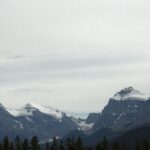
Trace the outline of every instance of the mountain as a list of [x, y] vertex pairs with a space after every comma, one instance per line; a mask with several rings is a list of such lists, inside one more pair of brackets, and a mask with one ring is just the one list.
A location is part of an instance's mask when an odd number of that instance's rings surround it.
[[79, 130], [74, 130], [70, 132], [63, 137], [63, 140], [66, 140], [68, 138], [73, 138], [77, 139], [79, 137], [84, 141], [87, 137], [87, 135], [83, 132], [85, 131]]
[[132, 87], [128, 87], [128, 88], [123, 89], [115, 94], [114, 95], [112, 99], [117, 100], [133, 100], [144, 101], [148, 101], [146, 100], [150, 99], [150, 96], [142, 93], [138, 90], [137, 90]]
[[25, 116], [33, 116], [36, 111], [38, 111], [44, 114], [52, 117], [61, 121], [61, 120], [65, 114], [66, 113], [61, 112], [58, 110], [54, 109], [50, 107], [46, 107], [30, 102], [31, 103], [27, 103], [26, 105], [19, 109], [12, 109], [6, 108], [7, 111], [12, 115], [16, 117]]
[[[88, 127], [84, 132], [86, 134], [86, 138], [83, 134], [83, 129], [82, 131], [71, 132], [66, 135], [66, 136], [70, 136], [72, 137], [78, 135], [82, 136], [83, 137], [83, 141], [88, 145], [93, 145], [97, 143], [99, 141], [105, 136], [109, 139], [107, 140], [112, 140], [119, 136], [120, 136], [129, 131], [131, 131], [143, 125], [148, 124], [150, 127], [150, 115], [149, 117], [150, 111], [150, 99], [148, 95], [144, 94], [137, 90], [132, 87], [128, 87], [123, 89], [118, 92], [111, 98], [110, 98], [108, 103], [100, 113], [90, 113], [89, 115], [84, 122], [91, 124], [91, 126], [88, 130]], [[79, 134], [74, 134], [77, 132]]]
[[91, 146], [95, 146], [96, 144], [102, 140], [103, 140], [104, 136], [107, 137], [108, 140], [114, 139], [115, 138], [119, 135], [121, 134], [118, 132], [116, 132], [112, 130], [109, 128], [105, 128], [107, 127], [103, 128], [102, 128], [91, 134], [86, 137], [84, 141], [86, 144], [87, 145]]
[[28, 103], [23, 107], [17, 110], [5, 108], [3, 105], [0, 105], [0, 138], [1, 138], [7, 135], [11, 138], [14, 138], [17, 134], [21, 137], [31, 138], [31, 136], [36, 135], [38, 136], [40, 140], [47, 140], [53, 137], [53, 136], [57, 136], [61, 137], [65, 135], [67, 133], [73, 130], [75, 130], [80, 127], [79, 126], [73, 119], [73, 118], [68, 116], [64, 113], [54, 109], [50, 107], [44, 107], [36, 104], [30, 103]]
[[132, 86], [127, 88], [123, 89], [118, 92], [111, 98], [110, 98], [108, 103], [101, 112], [97, 113], [90, 113], [86, 119], [76, 118], [69, 116], [65, 113], [50, 107], [46, 107], [32, 103], [28, 103], [24, 106], [18, 109], [11, 109], [7, 108], [0, 104], [0, 138], [1, 138], [7, 135], [11, 138], [15, 138], [17, 134], [18, 135], [23, 138], [30, 138], [34, 135], [38, 136], [40, 141], [46, 141], [51, 139], [55, 136], [58, 137], [79, 136], [83, 137], [84, 141], [89, 144], [93, 144], [102, 138], [104, 135], [111, 139], [115, 138], [120, 135], [130, 130], [132, 130], [141, 126], [144, 124], [150, 124], [150, 97], [133, 88]]
[[98, 118], [95, 122], [93, 126], [93, 130], [95, 131], [97, 130], [105, 127], [110, 128], [115, 131], [126, 130], [139, 126], [144, 123], [150, 122], [150, 115], [149, 117], [150, 109], [150, 100], [149, 96], [144, 94], [137, 90], [131, 87], [128, 87], [114, 94], [113, 98], [110, 98], [109, 102], [108, 103], [104, 108]]
[[146, 139], [150, 139], [150, 133], [149, 135], [150, 131], [150, 124], [148, 125], [149, 124], [145, 125], [147, 124], [144, 125], [139, 127], [132, 130], [130, 130], [122, 134], [116, 138], [111, 141], [112, 143], [119, 142], [121, 144], [127, 143], [128, 149], [133, 150], [134, 150], [137, 148], [135, 147], [138, 140], [142, 142]]
[[85, 119], [86, 123], [91, 123], [96, 122], [100, 115], [100, 113], [90, 113], [86, 119], [86, 121]]

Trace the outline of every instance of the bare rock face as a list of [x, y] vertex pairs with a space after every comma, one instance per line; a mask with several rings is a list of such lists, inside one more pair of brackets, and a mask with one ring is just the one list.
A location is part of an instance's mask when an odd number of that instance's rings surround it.
[[[144, 94], [137, 90], [131, 87], [122, 90], [118, 92], [111, 98], [109, 100], [108, 104], [104, 108], [101, 113], [90, 113], [87, 119], [77, 119], [73, 117], [67, 116], [65, 113], [50, 107], [44, 107], [36, 104], [30, 103], [27, 104], [23, 107], [17, 110], [5, 108], [1, 103], [0, 106], [0, 139], [7, 135], [12, 139], [18, 135], [23, 138], [31, 138], [31, 136], [36, 135], [38, 136], [40, 140], [46, 140], [50, 139], [55, 136], [58, 137], [62, 137], [70, 132], [82, 130], [85, 133], [91, 134], [95, 133], [92, 137], [97, 137], [99, 140], [99, 132], [104, 133], [113, 137], [112, 133], [120, 131], [125, 131], [143, 125], [141, 124], [146, 124], [150, 125], [150, 100], [149, 96]], [[95, 131], [99, 131], [97, 135]]]
[[116, 93], [112, 99], [111, 97], [108, 103], [103, 109], [101, 114], [95, 123], [93, 127], [93, 130], [96, 130], [104, 127], [108, 127], [116, 131], [129, 129], [137, 126], [144, 123], [150, 123], [150, 115], [149, 117], [150, 109], [150, 103], [149, 96], [143, 94], [139, 91], [131, 87], [123, 89], [119, 92]]
[[55, 136], [60, 137], [64, 136], [67, 133], [78, 128], [78, 126], [75, 121], [64, 113], [57, 110], [50, 108], [46, 108], [38, 105], [27, 104], [22, 108], [18, 110], [7, 109], [2, 105], [0, 105], [0, 138], [2, 138], [7, 135], [11, 138], [13, 138], [17, 136], [18, 135], [23, 138], [30, 138], [34, 135], [38, 136], [40, 140], [46, 140], [50, 139]]

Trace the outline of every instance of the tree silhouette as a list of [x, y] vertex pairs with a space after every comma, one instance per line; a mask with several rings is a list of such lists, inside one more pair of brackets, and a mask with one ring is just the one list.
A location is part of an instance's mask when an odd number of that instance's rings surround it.
[[63, 140], [61, 140], [60, 145], [60, 150], [64, 150], [64, 147]]
[[120, 147], [118, 142], [115, 142], [112, 147], [112, 150], [120, 150]]
[[58, 144], [57, 141], [56, 137], [53, 137], [53, 140], [52, 145], [50, 149], [53, 150], [57, 150], [58, 145], [56, 144]]
[[10, 145], [10, 150], [15, 150], [13, 142], [11, 142]]
[[16, 150], [21, 150], [21, 141], [19, 136], [16, 136], [15, 140], [15, 144]]
[[136, 142], [136, 150], [140, 150], [140, 141], [138, 139]]
[[2, 143], [0, 143], [0, 150], [4, 150], [2, 148]]
[[142, 150], [149, 150], [149, 144], [148, 140], [144, 139], [143, 143], [143, 147]]
[[10, 147], [8, 137], [6, 137], [8, 136], [4, 137], [3, 142], [3, 148], [2, 146], [3, 150], [9, 150]]
[[108, 148], [108, 142], [105, 136], [104, 137], [102, 142], [102, 146], [103, 150], [107, 150]]
[[128, 150], [128, 148], [127, 143], [123, 143], [121, 149], [124, 150]]
[[67, 138], [66, 142], [66, 146], [67, 150], [75, 150], [75, 146], [76, 146], [74, 141], [74, 137], [73, 136], [71, 140], [71, 138]]
[[27, 139], [24, 139], [23, 143], [22, 144], [22, 150], [30, 150], [30, 147]]
[[83, 144], [81, 139], [82, 138], [78, 137], [75, 144], [76, 144], [76, 149], [79, 150], [83, 150], [84, 148], [83, 149]]
[[31, 144], [31, 150], [40, 150], [39, 143], [38, 145], [38, 140], [37, 136], [33, 136], [35, 137], [32, 137], [30, 144]]
[[49, 142], [47, 142], [45, 148], [45, 150], [50, 150], [50, 147]]
[[103, 150], [101, 142], [99, 142], [96, 146], [96, 150]]

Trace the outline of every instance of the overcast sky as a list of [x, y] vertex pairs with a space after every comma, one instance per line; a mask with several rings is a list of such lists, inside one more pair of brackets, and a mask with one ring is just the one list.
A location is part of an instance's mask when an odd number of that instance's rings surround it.
[[150, 94], [150, 0], [0, 0], [0, 102], [9, 107], [18, 107], [30, 101], [44, 105], [48, 105], [62, 110], [80, 112], [100, 111], [114, 93], [125, 87], [132, 86], [147, 94]]

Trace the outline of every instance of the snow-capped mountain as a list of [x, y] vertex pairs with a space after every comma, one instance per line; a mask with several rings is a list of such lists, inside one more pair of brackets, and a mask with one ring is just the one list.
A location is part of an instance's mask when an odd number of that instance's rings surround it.
[[149, 95], [144, 94], [137, 90], [132, 87], [127, 87], [129, 88], [126, 88], [116, 93], [113, 97], [114, 100], [128, 100], [126, 99], [133, 100], [142, 100], [145, 101], [143, 100], [147, 101], [150, 97]]
[[[24, 138], [31, 138], [31, 136], [36, 135], [38, 136], [40, 140], [44, 141], [50, 139], [55, 136], [58, 137], [62, 137], [70, 132], [78, 130], [87, 134], [90, 134], [96, 131], [102, 131], [110, 129], [114, 132], [118, 131], [127, 130], [139, 126], [143, 124], [150, 124], [150, 100], [149, 96], [144, 94], [137, 90], [131, 87], [122, 90], [118, 92], [111, 98], [109, 100], [108, 104], [104, 108], [101, 113], [92, 113], [85, 119], [77, 119], [71, 116], [66, 115], [66, 113], [60, 111], [46, 106], [46, 107], [32, 103], [28, 103], [24, 106], [18, 109], [13, 109], [7, 108], [1, 104], [0, 105], [0, 138], [1, 138], [7, 135], [11, 138], [13, 138], [17, 135]], [[95, 134], [96, 136], [100, 134]]]
[[77, 118], [72, 117], [72, 120], [78, 125], [78, 129], [76, 130], [80, 130], [84, 131], [89, 130], [93, 127], [94, 123], [94, 121], [89, 123], [84, 119], [79, 119], [81, 118], [75, 119]]
[[59, 111], [59, 110], [54, 109], [48, 106], [45, 107], [34, 103], [32, 102], [28, 103], [26, 105], [19, 109], [11, 109], [7, 108], [6, 110], [12, 115], [16, 117], [23, 116], [33, 116], [33, 112], [37, 111], [41, 111], [40, 112], [48, 115], [60, 120], [63, 118], [64, 113]]
[[42, 141], [45, 140], [53, 138], [54, 136], [58, 137], [62, 137], [69, 132], [75, 130], [87, 130], [91, 128], [92, 128], [93, 123], [88, 123], [87, 124], [85, 120], [78, 119], [71, 116], [65, 115], [67, 114], [56, 109], [54, 109], [48, 106], [42, 106], [31, 102], [29, 103], [28, 103], [24, 106], [18, 109], [15, 109], [7, 108], [1, 104], [0, 105], [0, 134], [1, 132], [0, 137], [1, 138], [7, 135], [11, 138], [13, 138], [17, 135], [21, 136], [19, 137], [24, 137], [29, 138], [34, 135], [37, 135]]
[[122, 130], [132, 128], [136, 126], [140, 125], [144, 123], [150, 123], [150, 115], [149, 117], [150, 109], [150, 100], [149, 96], [144, 94], [137, 90], [136, 90], [132, 87], [128, 87], [118, 92], [111, 98], [110, 99], [108, 103], [104, 108], [100, 114], [93, 127], [94, 130], [100, 129], [101, 128], [106, 127], [110, 128], [114, 130]]

